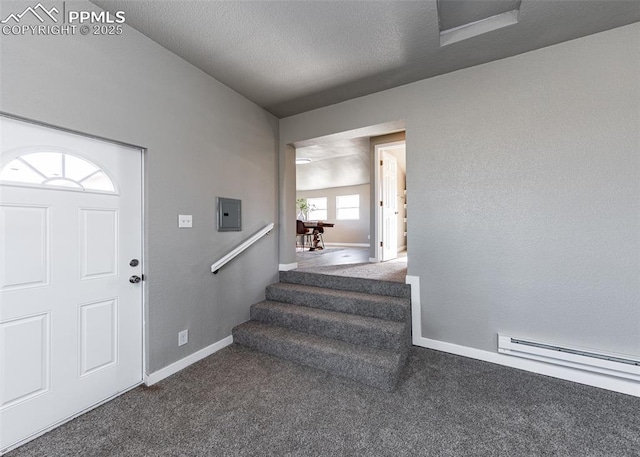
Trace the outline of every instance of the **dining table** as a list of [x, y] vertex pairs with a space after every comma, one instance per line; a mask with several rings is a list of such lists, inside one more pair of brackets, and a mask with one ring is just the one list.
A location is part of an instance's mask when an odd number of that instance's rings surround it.
[[324, 232], [324, 228], [332, 228], [336, 224], [322, 221], [305, 221], [303, 226], [307, 229], [313, 229], [313, 242], [311, 247], [308, 251], [314, 251], [319, 249], [323, 249], [323, 247], [319, 247], [318, 244], [320, 240], [320, 236], [319, 234]]

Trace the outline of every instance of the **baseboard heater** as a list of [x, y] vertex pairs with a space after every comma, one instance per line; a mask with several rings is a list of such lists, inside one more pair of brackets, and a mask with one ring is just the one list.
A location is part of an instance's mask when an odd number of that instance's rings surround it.
[[521, 338], [517, 338], [498, 334], [498, 352], [505, 354], [568, 367], [576, 369], [598, 373], [604, 375], [640, 382], [640, 359], [630, 357], [626, 355], [609, 353], [584, 349], [563, 347], [548, 343], [543, 343]]

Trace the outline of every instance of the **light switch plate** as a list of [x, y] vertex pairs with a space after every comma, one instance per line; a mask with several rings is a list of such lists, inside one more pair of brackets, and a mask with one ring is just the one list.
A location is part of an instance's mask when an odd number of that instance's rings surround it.
[[181, 228], [192, 228], [193, 224], [193, 222], [192, 215], [179, 215], [178, 218], [178, 227]]

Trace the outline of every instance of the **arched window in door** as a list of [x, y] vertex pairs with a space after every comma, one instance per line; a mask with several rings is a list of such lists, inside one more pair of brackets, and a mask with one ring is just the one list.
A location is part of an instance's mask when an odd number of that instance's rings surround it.
[[93, 163], [76, 155], [65, 152], [33, 152], [22, 155], [18, 155], [3, 166], [0, 172], [0, 182], [36, 186], [65, 188], [69, 190], [102, 192], [109, 193], [116, 193], [116, 189], [113, 181], [104, 170]]

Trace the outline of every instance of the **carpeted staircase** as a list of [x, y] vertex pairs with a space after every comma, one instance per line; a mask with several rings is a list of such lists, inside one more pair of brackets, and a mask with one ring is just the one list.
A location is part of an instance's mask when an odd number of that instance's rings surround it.
[[266, 301], [255, 304], [251, 307], [251, 320], [233, 328], [233, 342], [273, 355], [303, 364], [389, 391], [394, 389], [405, 364], [411, 343], [410, 302], [410, 286], [401, 283], [359, 278], [353, 278], [296, 271], [280, 272], [280, 282], [266, 287]]

